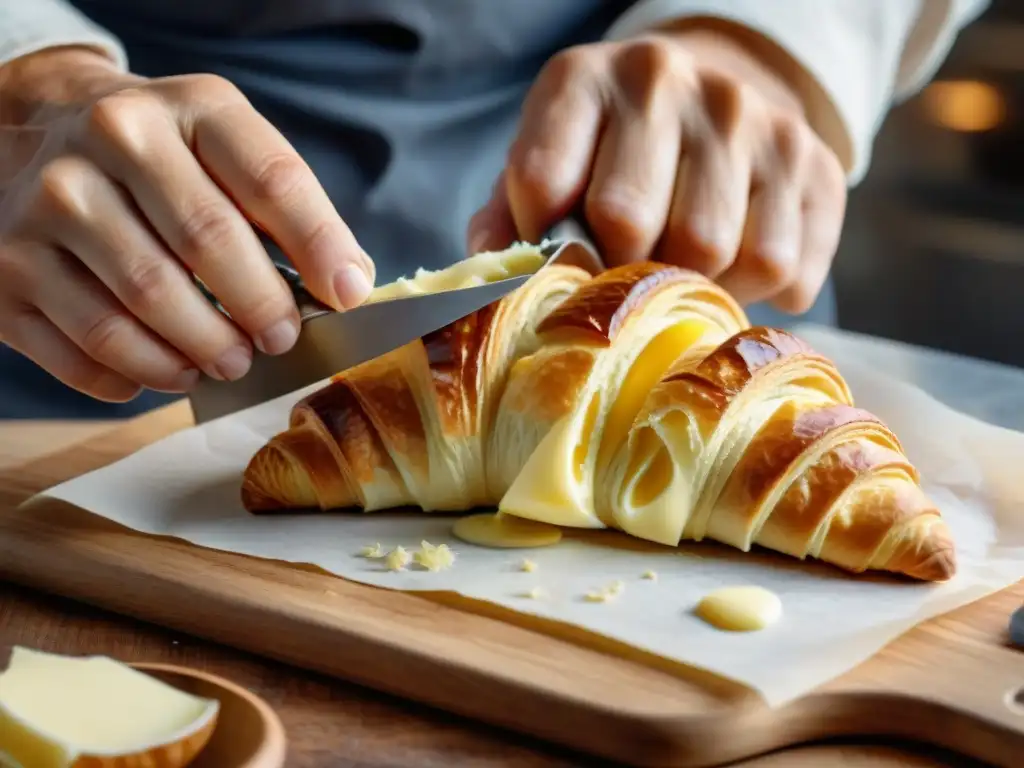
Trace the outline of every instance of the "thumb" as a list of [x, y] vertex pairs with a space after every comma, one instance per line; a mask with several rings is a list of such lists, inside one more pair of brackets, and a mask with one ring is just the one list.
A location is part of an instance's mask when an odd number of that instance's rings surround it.
[[517, 239], [518, 233], [510, 210], [504, 172], [498, 178], [492, 190], [492, 195], [489, 201], [470, 218], [467, 235], [467, 251], [470, 256], [485, 251], [492, 251], [504, 249]]

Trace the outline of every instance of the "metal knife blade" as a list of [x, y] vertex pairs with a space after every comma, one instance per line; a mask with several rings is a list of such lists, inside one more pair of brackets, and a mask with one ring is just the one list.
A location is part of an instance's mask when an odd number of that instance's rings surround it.
[[528, 274], [478, 286], [432, 294], [424, 294], [367, 304], [346, 312], [337, 312], [325, 309], [305, 318], [302, 330], [294, 347], [283, 355], [271, 356], [255, 353], [251, 369], [241, 380], [226, 382], [203, 376], [189, 395], [196, 423], [202, 423], [298, 390], [398, 348], [426, 334], [437, 330], [470, 314], [505, 296], [525, 283], [532, 275]]
[[[295, 346], [284, 355], [270, 356], [256, 352], [249, 372], [239, 381], [223, 382], [203, 375], [189, 394], [195, 422], [200, 424], [296, 391], [389, 352], [452, 323], [502, 298], [527, 282], [532, 273], [486, 284], [439, 293], [410, 296], [367, 304], [343, 313], [336, 312], [316, 300], [306, 289], [297, 272], [289, 266], [274, 262], [295, 297], [302, 321], [302, 328]], [[595, 274], [603, 269], [603, 264], [585, 228], [576, 220], [566, 219], [550, 230], [540, 250], [546, 258], [542, 267], [557, 261], [582, 267]], [[223, 311], [216, 299], [197, 278], [196, 283], [210, 301]]]

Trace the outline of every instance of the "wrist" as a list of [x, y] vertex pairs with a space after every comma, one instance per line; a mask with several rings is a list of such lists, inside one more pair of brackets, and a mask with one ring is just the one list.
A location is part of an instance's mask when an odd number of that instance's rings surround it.
[[80, 107], [90, 103], [105, 94], [143, 79], [120, 70], [114, 62], [100, 51], [88, 47], [70, 46], [46, 49], [20, 57], [0, 67], [0, 110], [5, 124], [24, 125], [34, 122], [54, 112]]

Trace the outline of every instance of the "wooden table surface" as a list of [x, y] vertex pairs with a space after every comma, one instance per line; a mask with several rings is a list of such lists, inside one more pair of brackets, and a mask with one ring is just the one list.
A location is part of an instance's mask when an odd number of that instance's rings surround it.
[[[135, 661], [160, 661], [206, 669], [226, 677], [262, 695], [281, 716], [289, 738], [289, 768], [407, 768], [507, 766], [514, 768], [545, 768], [608, 765], [519, 736], [354, 686], [319, 676], [68, 601], [7, 584], [0, 584], [0, 659], [5, 659], [12, 645], [24, 645], [63, 653], [101, 653]], [[958, 756], [912, 745], [883, 744], [863, 741], [811, 746], [784, 751], [743, 762], [741, 768], [926, 768], [979, 765]], [[82, 423], [0, 422], [0, 470], [11, 468], [85, 440], [114, 425], [100, 422]]]

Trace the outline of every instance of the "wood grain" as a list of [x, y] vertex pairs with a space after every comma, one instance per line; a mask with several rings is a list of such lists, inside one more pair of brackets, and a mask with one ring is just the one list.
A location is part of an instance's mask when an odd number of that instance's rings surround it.
[[0, 423], [0, 471], [12, 469], [38, 458], [55, 453], [114, 429], [122, 423], [114, 421], [6, 421]]
[[[284, 723], [289, 742], [288, 768], [449, 768], [453, 766], [527, 768], [611, 767], [616, 763], [597, 761], [539, 742], [355, 686], [76, 603], [10, 584], [0, 584], [0, 659], [5, 659], [12, 645], [24, 645], [67, 654], [104, 654], [127, 660], [165, 662], [204, 670], [227, 678], [259, 694], [273, 706]], [[736, 764], [734, 768], [982, 768], [983, 764], [946, 751], [909, 743], [874, 743], [861, 739], [790, 749]]]
[[[266, 597], [277, 589], [275, 604], [289, 604], [284, 626], [299, 614], [306, 630], [332, 630], [335, 653], [356, 655], [326, 669], [517, 728], [585, 745], [560, 731], [594, 734], [594, 725], [602, 726], [601, 752], [623, 756], [624, 744], [649, 764], [665, 753], [665, 744], [630, 743], [640, 736], [678, 736], [679, 719], [736, 707], [743, 699], [731, 686], [695, 687], [645, 659], [627, 658], [601, 647], [588, 647], [421, 598], [348, 584], [322, 573], [201, 550], [180, 543], [142, 537], [66, 509], [33, 512], [33, 536], [26, 537], [25, 516], [5, 516], [0, 534], [7, 545], [2, 566], [20, 579], [159, 620], [168, 624], [306, 664], [310, 657], [301, 632], [280, 632], [272, 617], [251, 598], [218, 603], [186, 577], [199, 572], [202, 583], [246, 575], [231, 587]], [[959, 708], [986, 703], [964, 695], [963, 677], [950, 690], [948, 673], [971, 674], [972, 686], [989, 696], [993, 674], [999, 686], [1021, 670], [1021, 657], [1003, 647], [1006, 616], [1022, 599], [1019, 589], [969, 607], [900, 640], [866, 666], [772, 724], [758, 709], [741, 711], [741, 720], [701, 718], [688, 743], [700, 732], [743, 752], [752, 750], [751, 737], [783, 733], [783, 741], [828, 733], [829, 728], [808, 727], [808, 712], [850, 715], [844, 729], [902, 733], [944, 740], [1011, 766], [1004, 736], [1015, 723], [1001, 722], [997, 710], [980, 720]], [[87, 449], [37, 463], [0, 481], [0, 491], [10, 503], [55, 480], [54, 472], [73, 473], [112, 460], [135, 446], [182, 425], [181, 413], [172, 409], [151, 415], [90, 443]], [[407, 648], [362, 648], [351, 642], [352, 628], [400, 611], [402, 628], [418, 639], [419, 655]], [[923, 690], [936, 701], [919, 713], [877, 695], [888, 687]], [[439, 692], [424, 692], [410, 661], [449, 673]], [[26, 564], [47, 557], [77, 566], [78, 584], [71, 584], [71, 571], [33, 572]], [[675, 721], [670, 731], [636, 730], [637, 717], [656, 717]], [[594, 719], [593, 705], [609, 688], [615, 692], [615, 708]], [[5, 621], [2, 641], [7, 644], [10, 627], [33, 627], [30, 621]], [[119, 657], [184, 663], [177, 657], [145, 658], [120, 652]], [[522, 716], [541, 711], [556, 729]], [[590, 721], [581, 721], [579, 701], [591, 702]], [[495, 647], [504, 666], [512, 677], [495, 674]], [[879, 751], [847, 753], [886, 760]], [[350, 641], [337, 644], [339, 623]], [[129, 573], [134, 573], [131, 594], [123, 588]], [[943, 667], [939, 674], [928, 665], [929, 656]], [[393, 674], [398, 662], [407, 662], [400, 676]], [[178, 603], [176, 611], [153, 600]], [[310, 624], [309, 611], [325, 614]], [[82, 568], [83, 551], [94, 566]], [[342, 614], [343, 622], [331, 622], [331, 613]], [[825, 753], [817, 753], [814, 765], [822, 765]], [[460, 759], [458, 765], [489, 765]], [[46, 647], [51, 637], [30, 644]], [[730, 757], [719, 747], [713, 756]], [[491, 673], [480, 678], [480, 665]], [[187, 600], [168, 600], [169, 593]]]
[[[133, 664], [134, 668], [187, 693], [220, 703], [217, 716], [208, 726], [202, 736], [203, 742], [188, 761], [186, 768], [284, 768], [286, 737], [278, 715], [267, 703], [236, 683], [214, 674], [176, 665], [158, 662]], [[163, 765], [158, 758], [152, 764]]]

